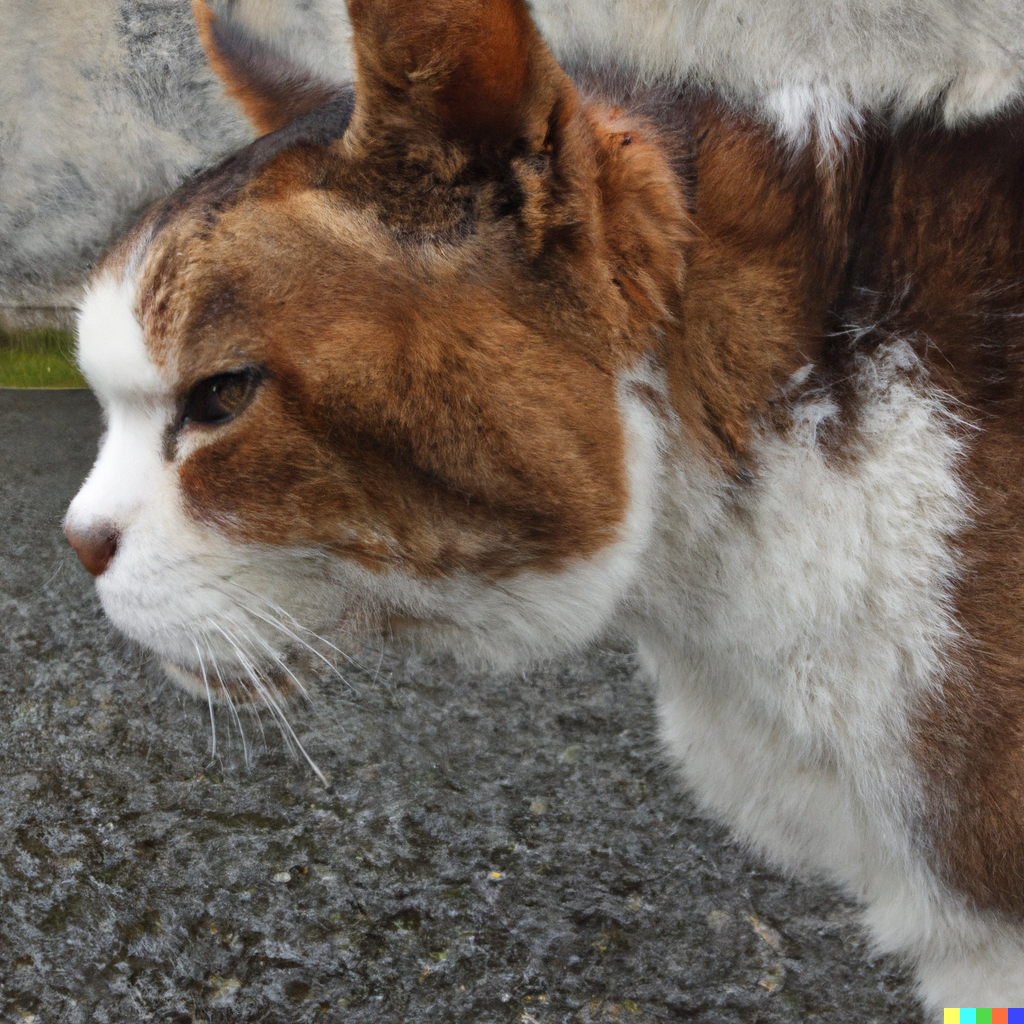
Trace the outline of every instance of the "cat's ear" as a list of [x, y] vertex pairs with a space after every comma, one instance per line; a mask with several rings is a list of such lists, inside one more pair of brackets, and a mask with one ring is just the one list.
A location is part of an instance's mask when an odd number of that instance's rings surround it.
[[356, 109], [353, 121], [367, 142], [411, 134], [481, 149], [542, 150], [552, 122], [568, 117], [575, 105], [576, 91], [548, 51], [533, 24], [525, 0], [348, 0], [356, 62]]
[[201, 42], [211, 66], [222, 81], [228, 94], [237, 102], [260, 136], [268, 133], [338, 97], [347, 88], [344, 84], [327, 82], [248, 34], [236, 23], [225, 17], [218, 18], [204, 0], [192, 0], [192, 9]]

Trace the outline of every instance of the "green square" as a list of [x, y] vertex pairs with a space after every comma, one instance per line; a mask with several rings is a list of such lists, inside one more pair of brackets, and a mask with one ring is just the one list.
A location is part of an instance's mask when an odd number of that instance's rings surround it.
[[976, 1024], [992, 1024], [992, 1008], [976, 1008]]

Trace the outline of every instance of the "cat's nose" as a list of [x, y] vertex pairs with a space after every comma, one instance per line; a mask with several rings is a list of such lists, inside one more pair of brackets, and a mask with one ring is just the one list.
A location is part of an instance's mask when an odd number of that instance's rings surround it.
[[81, 529], [66, 521], [64, 529], [70, 543], [86, 570], [96, 578], [106, 570], [116, 554], [121, 533], [111, 524], [103, 521], [91, 524], [88, 528]]

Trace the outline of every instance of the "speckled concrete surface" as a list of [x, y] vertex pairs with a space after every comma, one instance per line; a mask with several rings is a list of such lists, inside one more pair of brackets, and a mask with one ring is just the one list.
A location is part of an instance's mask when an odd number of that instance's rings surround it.
[[176, 691], [107, 629], [88, 580], [59, 532], [64, 508], [91, 462], [100, 428], [96, 406], [88, 393], [0, 392], [0, 603], [5, 699], [0, 745], [0, 1020], [50, 1022], [424, 1022], [480, 1024], [579, 1022], [921, 1022], [903, 974], [888, 960], [872, 960], [850, 906], [828, 889], [780, 879], [701, 819], [658, 759], [652, 704], [626, 652], [607, 651], [520, 677], [480, 678], [408, 655], [363, 653], [362, 666], [319, 685], [315, 707], [294, 709], [294, 730], [332, 783], [328, 789], [285, 745], [272, 721], [242, 716], [241, 730], [224, 708], [217, 711], [214, 753], [208, 708]]

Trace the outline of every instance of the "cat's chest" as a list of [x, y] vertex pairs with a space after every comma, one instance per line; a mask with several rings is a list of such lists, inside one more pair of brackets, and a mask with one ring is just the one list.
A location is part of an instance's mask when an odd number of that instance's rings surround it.
[[645, 612], [633, 619], [642, 666], [658, 695], [663, 746], [700, 803], [777, 863], [824, 871], [861, 896], [885, 887], [887, 875], [879, 866], [916, 855], [900, 837], [921, 798], [921, 777], [910, 752], [920, 698], [936, 692], [960, 632], [949, 601], [957, 570], [955, 536], [967, 520], [967, 501], [958, 477], [960, 442], [940, 397], [906, 380], [891, 361], [863, 366], [879, 383], [862, 408], [855, 451], [841, 461], [820, 442], [820, 427], [835, 410], [810, 404], [788, 434], [764, 435], [758, 445], [758, 475], [742, 490], [731, 486], [713, 495], [694, 473], [680, 470], [649, 565]]
[[820, 438], [835, 408], [818, 398], [797, 406], [791, 431], [762, 435], [755, 449], [757, 472], [752, 483], [717, 489], [684, 466], [672, 480], [646, 582], [645, 614], [634, 619], [637, 634], [656, 648], [662, 669], [706, 703], [745, 710], [768, 728], [781, 728], [811, 743], [836, 745], [863, 730], [877, 735], [880, 721], [910, 716], [914, 695], [936, 683], [959, 628], [950, 611], [950, 597], [957, 571], [955, 536], [968, 520], [969, 502], [958, 475], [962, 443], [940, 396], [904, 376], [910, 353], [899, 345], [861, 365], [866, 394], [851, 448], [840, 459]]

